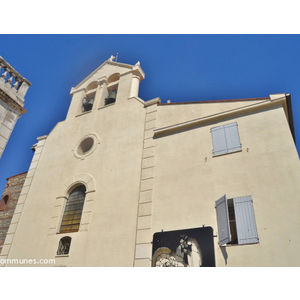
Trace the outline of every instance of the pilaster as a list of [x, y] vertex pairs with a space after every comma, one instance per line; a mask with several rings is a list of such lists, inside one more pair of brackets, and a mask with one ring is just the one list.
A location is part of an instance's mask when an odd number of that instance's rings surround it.
[[43, 136], [38, 138], [38, 143], [34, 146], [35, 152], [28, 172], [17, 204], [6, 236], [2, 250], [0, 258], [0, 266], [6, 266], [2, 263], [8, 257], [9, 253], [15, 234], [24, 206], [25, 205], [32, 181], [41, 155], [44, 145], [47, 136]]
[[157, 102], [149, 106], [146, 107], [146, 113], [145, 124], [141, 170], [140, 184], [139, 199], [137, 217], [136, 239], [134, 263], [134, 267], [151, 267], [151, 262], [152, 236], [151, 232], [152, 224], [152, 198], [154, 182], [154, 173], [155, 151], [155, 141], [153, 140], [154, 130], [156, 126], [157, 108]]

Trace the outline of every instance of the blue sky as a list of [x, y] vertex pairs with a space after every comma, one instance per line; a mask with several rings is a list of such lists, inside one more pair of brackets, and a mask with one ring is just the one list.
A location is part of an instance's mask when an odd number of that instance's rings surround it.
[[49, 134], [56, 123], [65, 119], [71, 99], [70, 92], [71, 87], [75, 86], [112, 55], [119, 53], [118, 62], [134, 64], [139, 60], [146, 75], [145, 80], [141, 82], [139, 96], [146, 101], [159, 96], [164, 103], [169, 99], [173, 102], [265, 97], [275, 93], [291, 93], [297, 145], [299, 150], [300, 144], [300, 122], [299, 118], [300, 106], [300, 35], [220, 35], [214, 34], [162, 35], [140, 34], [68, 35], [34, 34], [35, 35], [0, 34], [0, 55], [5, 59], [20, 73], [32, 83], [26, 96], [25, 108], [29, 111], [19, 119], [0, 161], [0, 194], [2, 194], [7, 178], [28, 170], [33, 154], [30, 148], [37, 142], [36, 137]]

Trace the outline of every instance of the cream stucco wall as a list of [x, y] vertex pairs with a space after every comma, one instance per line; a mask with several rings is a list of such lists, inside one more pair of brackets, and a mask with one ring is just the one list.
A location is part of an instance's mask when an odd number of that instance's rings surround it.
[[[14, 233], [14, 241], [9, 250], [9, 258], [54, 258], [60, 238], [67, 235], [72, 237], [72, 248], [77, 249], [67, 257], [56, 257], [56, 265], [79, 266], [100, 266], [113, 265], [132, 266], [134, 258], [138, 200], [141, 168], [142, 144], [145, 120], [145, 108], [141, 101], [134, 98], [128, 99], [130, 88], [125, 82], [129, 82], [133, 74], [128, 74], [120, 80], [117, 100], [115, 104], [100, 108], [95, 105], [93, 111], [78, 114], [78, 108], [81, 104], [82, 92], [75, 93], [66, 120], [57, 124], [50, 134], [44, 139], [42, 147], [37, 147], [35, 155], [39, 155], [38, 160], [31, 162], [34, 173], [26, 192], [26, 200], [22, 208], [22, 212], [17, 225], [17, 230], [11, 229], [10, 233]], [[72, 180], [74, 185], [77, 181], [88, 185], [88, 181], [93, 181], [94, 189], [87, 189], [87, 193], [79, 232], [67, 234], [58, 234], [67, 194], [72, 186]], [[83, 159], [75, 156], [76, 146], [81, 139], [93, 133], [98, 139], [98, 143], [94, 151]], [[106, 73], [115, 72], [115, 66], [110, 70], [105, 69]]]
[[[216, 266], [300, 266], [300, 258], [298, 250], [300, 241], [299, 234], [300, 222], [299, 218], [300, 208], [297, 196], [300, 191], [300, 177], [299, 160], [283, 108], [278, 106], [269, 109], [248, 114], [242, 113], [239, 117], [217, 120], [189, 130], [177, 132], [156, 138], [155, 177], [153, 208], [153, 233], [157, 232], [199, 227], [203, 225], [212, 227], [215, 235]], [[229, 198], [252, 195], [259, 240], [259, 244], [251, 245], [219, 247], [217, 237], [218, 233], [215, 203], [224, 193]], [[210, 129], [215, 126], [237, 122], [243, 151], [220, 156], [212, 157], [212, 141]]]
[[[143, 134], [144, 110], [140, 103], [135, 101], [126, 103], [128, 110], [120, 108], [120, 104], [69, 120], [60, 123], [48, 136], [32, 182], [15, 238], [19, 243], [27, 244], [28, 252], [23, 247], [22, 258], [30, 258], [37, 249], [44, 248], [39, 254], [43, 257], [52, 257], [56, 250], [61, 235], [57, 233], [63, 208], [63, 204], [53, 213], [57, 204], [57, 197], [65, 194], [73, 177], [82, 174], [88, 174], [95, 180], [95, 192], [86, 195], [92, 198], [91, 203], [85, 202], [84, 211], [91, 211], [89, 225], [80, 232], [66, 235], [73, 237], [72, 246], [77, 249], [74, 256], [70, 254], [67, 265], [110, 265], [113, 258], [116, 265], [132, 265], [135, 233], [138, 191], [139, 187], [141, 148], [140, 140]], [[83, 160], [74, 156], [73, 151], [79, 139], [90, 133], [96, 133], [99, 137], [100, 142], [94, 152]], [[10, 257], [17, 257], [20, 250], [16, 247], [11, 249]], [[118, 253], [112, 255], [110, 248], [122, 249], [122, 256]], [[57, 262], [64, 263], [64, 258], [58, 258]], [[28, 218], [35, 221], [28, 224]], [[137, 114], [129, 114], [133, 109]], [[60, 153], [54, 158], [52, 153]], [[51, 229], [56, 223], [57, 229]], [[119, 113], [113, 113], [117, 108]], [[126, 135], [129, 129], [130, 135]]]
[[204, 119], [210, 116], [218, 117], [218, 116], [227, 112], [233, 112], [240, 109], [255, 107], [257, 105], [268, 101], [268, 99], [253, 99], [245, 102], [244, 100], [228, 102], [224, 105], [220, 104], [220, 101], [216, 102], [212, 101], [191, 103], [181, 103], [183, 104], [172, 103], [160, 106], [158, 113], [158, 121], [157, 128], [164, 128], [176, 124], [180, 124], [191, 121]]
[[[284, 94], [265, 98], [226, 102], [159, 105], [159, 98], [146, 102], [137, 97], [138, 87], [137, 81], [145, 77], [140, 65], [131, 66], [107, 61], [71, 91], [73, 97], [66, 120], [58, 123], [48, 136], [39, 137], [35, 152], [0, 258], [5, 259], [55, 259], [55, 266], [151, 266], [152, 239], [154, 233], [207, 226], [213, 229], [216, 266], [300, 266], [300, 256], [297, 250], [300, 246], [299, 229], [300, 203], [296, 200], [300, 192], [300, 172], [298, 156], [287, 120], [286, 99]], [[253, 245], [219, 247], [215, 202], [225, 193], [229, 198], [252, 195], [259, 242]], [[79, 232], [60, 234], [59, 229], [68, 193], [76, 184], [85, 184], [87, 190]], [[212, 157], [211, 127], [237, 122], [243, 151], [220, 156]], [[107, 77], [119, 72], [117, 100], [113, 105], [103, 106], [109, 84]], [[77, 144], [86, 136], [95, 136], [94, 150], [85, 156], [80, 156], [76, 151]], [[83, 98], [92, 84], [96, 97], [92, 111], [84, 113], [80, 109]], [[56, 256], [59, 240], [64, 236], [72, 237], [70, 253], [64, 256]]]

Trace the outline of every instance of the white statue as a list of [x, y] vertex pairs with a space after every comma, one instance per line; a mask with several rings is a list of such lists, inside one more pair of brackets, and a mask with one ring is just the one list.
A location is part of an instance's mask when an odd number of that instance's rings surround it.
[[115, 56], [111, 55], [109, 59], [107, 60], [111, 62], [115, 59]]

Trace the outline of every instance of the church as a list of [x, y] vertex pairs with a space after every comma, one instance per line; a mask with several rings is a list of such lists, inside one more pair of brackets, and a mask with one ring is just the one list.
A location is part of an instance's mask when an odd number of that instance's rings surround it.
[[[300, 201], [300, 170], [298, 154], [296, 149], [291, 100], [291, 94], [275, 94], [260, 98], [187, 102], [161, 103], [160, 97], [145, 101], [139, 97], [139, 85], [145, 74], [139, 62], [134, 65], [117, 62], [112, 56], [75, 87], [71, 89], [72, 100], [65, 120], [58, 123], [48, 135], [37, 137], [37, 143], [33, 146], [34, 154], [5, 239], [0, 257], [1, 265], [6, 267], [19, 266], [18, 260], [28, 261], [21, 266], [114, 267], [201, 267], [300, 266]], [[53, 263], [47, 265], [39, 263], [46, 259]]]

